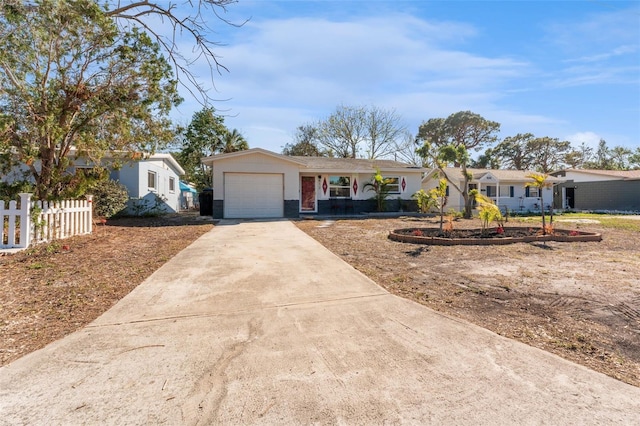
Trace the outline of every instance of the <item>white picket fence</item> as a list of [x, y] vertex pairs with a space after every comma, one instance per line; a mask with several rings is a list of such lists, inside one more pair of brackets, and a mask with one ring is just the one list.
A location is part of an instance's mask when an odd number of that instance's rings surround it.
[[[53, 202], [31, 201], [31, 194], [21, 192], [19, 206], [16, 201], [10, 201], [5, 209], [5, 201], [0, 201], [0, 225], [2, 232], [0, 243], [0, 249], [21, 248], [26, 248], [33, 244], [71, 237], [77, 235], [88, 234], [92, 233], [92, 196], [88, 195], [86, 200], [68, 200]], [[37, 214], [31, 214], [35, 210], [40, 212]]]

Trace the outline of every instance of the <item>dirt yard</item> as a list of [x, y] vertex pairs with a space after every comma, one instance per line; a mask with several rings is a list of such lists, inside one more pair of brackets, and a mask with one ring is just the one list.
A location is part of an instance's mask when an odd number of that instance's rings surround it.
[[80, 328], [107, 310], [168, 260], [213, 226], [211, 222], [204, 222], [194, 213], [156, 218], [141, 218], [109, 220], [106, 225], [98, 225], [92, 235], [71, 238], [37, 246], [14, 255], [0, 256], [0, 365], [6, 364]]
[[[503, 335], [556, 354], [562, 357], [636, 386], [640, 385], [640, 232], [602, 227], [597, 224], [559, 224], [558, 227], [594, 231], [603, 233], [603, 241], [583, 243], [520, 243], [502, 246], [433, 246], [406, 244], [389, 240], [387, 236], [391, 229], [415, 227], [437, 227], [436, 219], [401, 218], [327, 221], [308, 220], [297, 222], [298, 226], [342, 258], [392, 293], [411, 299], [450, 316], [463, 319]], [[461, 220], [454, 223], [456, 228], [480, 228], [478, 220]], [[511, 220], [508, 225], [522, 225]]]
[[[388, 231], [396, 228], [437, 226], [435, 219], [393, 219], [343, 220], [332, 222], [307, 220], [297, 222], [298, 226], [361, 271], [390, 291], [452, 316], [472, 322], [500, 334], [543, 349], [636, 386], [640, 386], [640, 232], [581, 224], [579, 229], [603, 232], [604, 241], [595, 243], [551, 243], [480, 247], [476, 246], [434, 247], [398, 243], [387, 239]], [[172, 217], [112, 220], [105, 226], [99, 226], [93, 235], [72, 238], [8, 256], [0, 256], [0, 366], [80, 328], [108, 309], [174, 255], [213, 227], [191, 214]], [[455, 227], [479, 227], [478, 221], [457, 221]]]

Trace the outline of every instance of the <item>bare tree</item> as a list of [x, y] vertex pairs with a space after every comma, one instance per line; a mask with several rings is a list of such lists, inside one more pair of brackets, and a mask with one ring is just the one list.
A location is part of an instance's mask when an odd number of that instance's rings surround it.
[[[211, 39], [211, 34], [215, 33], [214, 29], [210, 26], [212, 22], [221, 22], [225, 25], [240, 27], [247, 22], [234, 23], [223, 16], [227, 11], [228, 6], [239, 0], [190, 0], [179, 3], [175, 1], [125, 0], [117, 0], [106, 4], [106, 15], [116, 20], [123, 30], [128, 30], [134, 27], [142, 28], [163, 50], [166, 58], [173, 66], [175, 75], [179, 83], [204, 105], [208, 104], [213, 100], [209, 94], [209, 89], [202, 83], [201, 76], [194, 74], [192, 64], [200, 59], [204, 59], [209, 66], [211, 83], [214, 79], [214, 74], [229, 70], [220, 61], [214, 50], [222, 44]], [[184, 39], [189, 39], [190, 46], [185, 48]], [[163, 27], [158, 26], [154, 18], [159, 18]], [[209, 18], [211, 13], [218, 21]]]
[[364, 142], [366, 146], [365, 151], [368, 159], [372, 159], [386, 157], [395, 152], [396, 148], [396, 143], [403, 135], [406, 130], [406, 126], [401, 123], [401, 117], [393, 110], [386, 110], [373, 106], [365, 110], [365, 119], [366, 137]]
[[330, 153], [337, 157], [348, 158], [357, 158], [360, 145], [366, 136], [365, 120], [366, 116], [365, 110], [361, 107], [339, 106], [334, 113], [329, 116], [326, 120], [320, 122], [318, 126], [318, 136], [320, 144]]
[[406, 128], [401, 122], [400, 116], [393, 110], [386, 110], [375, 106], [365, 107], [339, 106], [333, 114], [318, 124], [318, 135], [319, 143], [330, 153], [338, 157], [349, 157], [354, 158], [363, 156], [370, 159], [389, 157], [395, 153], [397, 144], [404, 135]]
[[410, 131], [405, 131], [402, 136], [394, 142], [394, 159], [401, 162], [412, 165], [431, 168], [435, 167], [430, 159], [422, 157], [418, 152], [416, 148], [415, 136]]

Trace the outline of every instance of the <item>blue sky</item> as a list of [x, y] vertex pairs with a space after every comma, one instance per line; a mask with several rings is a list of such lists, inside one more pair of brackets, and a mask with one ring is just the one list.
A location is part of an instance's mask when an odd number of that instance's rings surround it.
[[[225, 17], [235, 22], [249, 21], [241, 28], [228, 27], [211, 17], [210, 24], [217, 32], [210, 37], [224, 45], [216, 49], [221, 61], [230, 71], [214, 76], [215, 98], [226, 100], [212, 105], [226, 115], [225, 122], [228, 128], [237, 128], [252, 146], [280, 152], [285, 144], [292, 142], [296, 127], [328, 117], [340, 105], [359, 106], [372, 105], [397, 112], [413, 135], [423, 121], [468, 109], [501, 124], [500, 138], [527, 132], [595, 146], [601, 137], [611, 146], [620, 145], [630, 148], [640, 147], [640, 3], [620, 1], [347, 1], [259, 1], [242, 0], [230, 6]], [[185, 101], [173, 115], [174, 121], [186, 125], [200, 106], [184, 92]], [[193, 68], [203, 77], [210, 75], [203, 69]]]

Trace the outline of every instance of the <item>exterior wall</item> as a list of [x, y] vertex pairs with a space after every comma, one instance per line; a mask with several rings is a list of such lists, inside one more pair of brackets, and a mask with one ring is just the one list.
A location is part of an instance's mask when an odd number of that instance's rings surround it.
[[574, 182], [588, 182], [603, 181], [620, 180], [620, 177], [600, 175], [601, 174], [595, 174], [582, 171], [564, 171], [562, 172], [554, 173], [556, 176], [565, 178], [566, 180], [570, 180]]
[[[119, 170], [110, 175], [126, 186], [130, 197], [127, 214], [137, 215], [148, 213], [170, 213], [180, 211], [179, 175], [163, 159], [151, 159], [126, 164]], [[156, 188], [148, 188], [148, 175], [150, 171], [156, 173]], [[174, 178], [174, 191], [169, 190], [169, 179]]]
[[[317, 191], [317, 200], [330, 200], [329, 187], [329, 176], [345, 175], [351, 177], [351, 198], [354, 200], [368, 200], [375, 195], [374, 191], [364, 187], [369, 182], [371, 182], [375, 173], [359, 173], [337, 172], [333, 173], [328, 173], [318, 174], [322, 178], [318, 180]], [[382, 172], [383, 177], [392, 177], [405, 178], [406, 187], [403, 192], [401, 188], [399, 193], [391, 193], [387, 200], [393, 200], [399, 198], [406, 200], [411, 200], [413, 194], [421, 189], [421, 173], [407, 173], [403, 172]], [[326, 194], [323, 190], [322, 186], [326, 179], [327, 185], [327, 189]], [[357, 183], [357, 189], [354, 191], [354, 182]]]
[[558, 185], [557, 192], [562, 195], [564, 188], [573, 188], [573, 194], [575, 198], [574, 205], [574, 209], [579, 210], [600, 210], [623, 211], [640, 211], [640, 180], [611, 180], [609, 181], [577, 182], [566, 182]]
[[254, 153], [254, 154], [222, 159], [215, 162], [213, 168], [213, 178], [214, 200], [224, 200], [224, 173], [228, 172], [235, 173], [276, 173], [284, 175], [284, 197], [285, 201], [298, 201], [299, 193], [299, 168], [296, 164], [285, 161], [260, 153]]

